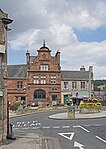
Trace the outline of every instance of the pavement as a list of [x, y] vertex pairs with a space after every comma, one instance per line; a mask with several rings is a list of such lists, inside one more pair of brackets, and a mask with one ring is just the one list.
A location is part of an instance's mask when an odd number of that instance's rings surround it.
[[15, 140], [9, 141], [7, 140], [4, 145], [1, 145], [0, 149], [61, 149], [61, 147], [58, 139], [50, 137], [39, 136], [39, 134], [35, 133], [37, 134], [33, 133], [28, 133], [27, 135], [20, 138], [18, 138]]
[[101, 118], [106, 117], [106, 111], [103, 111], [96, 113], [97, 112], [88, 114], [82, 114], [78, 112], [80, 111], [76, 111], [74, 117], [75, 118], [71, 118], [71, 113], [69, 113], [69, 116], [67, 112], [61, 113], [56, 114], [52, 115], [49, 116], [50, 119], [56, 119], [60, 120], [58, 119], [63, 120], [68, 120], [71, 119], [69, 120], [73, 119], [77, 119], [75, 120], [80, 119], [89, 119], [93, 118], [91, 119], [96, 118]]
[[[4, 141], [4, 144], [0, 145], [0, 149], [45, 149], [50, 148], [61, 149], [61, 147], [58, 139], [54, 138], [52, 138], [48, 137], [48, 138], [43, 136], [39, 136], [39, 134], [32, 133], [28, 133], [27, 135], [21, 138], [16, 138], [16, 140], [11, 140], [7, 139], [5, 143]], [[76, 120], [80, 119], [97, 118], [101, 118], [106, 117], [106, 106], [102, 111], [97, 113], [83, 114], [79, 113], [79, 111], [77, 110], [75, 111], [75, 115], [74, 115]], [[62, 112], [64, 113], [60, 113], [54, 114], [49, 116], [48, 118], [52, 119], [61, 120], [70, 120], [74, 118], [70, 117], [70, 114], [72, 117], [71, 113], [67, 114], [67, 112]], [[25, 113], [20, 115], [15, 114], [17, 113], [11, 112], [10, 113], [10, 118], [20, 116], [25, 115]]]

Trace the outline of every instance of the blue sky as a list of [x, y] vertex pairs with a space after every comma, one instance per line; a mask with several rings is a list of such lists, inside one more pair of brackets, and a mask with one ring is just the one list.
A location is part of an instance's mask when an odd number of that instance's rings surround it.
[[88, 29], [84, 30], [79, 30], [81, 31], [77, 30], [76, 29], [76, 33], [78, 37], [78, 39], [80, 42], [87, 41], [85, 42], [90, 42], [95, 41], [100, 42], [104, 40], [106, 40], [106, 26], [102, 26], [104, 27], [101, 27], [95, 30], [86, 30]]
[[55, 55], [56, 51], [59, 49], [61, 53], [61, 68], [65, 70], [79, 70], [81, 65], [85, 66], [86, 70], [88, 70], [89, 66], [93, 65], [94, 75], [94, 79], [106, 79], [106, 20], [106, 0], [57, 0], [52, 0], [54, 1], [46, 0], [4, 0], [0, 0], [1, 9], [5, 12], [9, 14], [9, 17], [13, 19], [13, 23], [9, 27], [13, 29], [8, 33], [8, 64], [25, 64], [25, 56], [26, 50], [30, 51], [31, 55], [36, 55], [38, 49], [42, 46], [44, 38], [46, 40], [46, 44], [52, 51], [52, 55]]

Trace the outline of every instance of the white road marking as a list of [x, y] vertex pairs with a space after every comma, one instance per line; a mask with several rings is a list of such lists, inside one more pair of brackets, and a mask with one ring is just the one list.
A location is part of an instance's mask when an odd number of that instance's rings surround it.
[[83, 125], [87, 127], [93, 126], [91, 125]]
[[[73, 132], [69, 132], [67, 133], [58, 133], [58, 134], [67, 139], [72, 140], [75, 133]], [[69, 135], [70, 135], [70, 137], [66, 136]]]
[[81, 126], [79, 127], [81, 128], [85, 131], [88, 132], [90, 131], [85, 128]]
[[79, 125], [75, 125], [77, 126], [73, 126], [73, 128], [77, 128], [81, 126]]
[[41, 128], [47, 129], [51, 128], [51, 126], [45, 126], [47, 127], [43, 127]]
[[38, 126], [36, 125], [41, 125], [41, 123], [37, 123], [34, 125]]
[[70, 126], [62, 126], [62, 128], [70, 128]]
[[59, 126], [55, 126], [51, 128], [57, 129], [61, 127]]
[[84, 145], [79, 143], [80, 142], [75, 141], [74, 143], [74, 147], [77, 147], [81, 149], [84, 149], [83, 146], [84, 148]]
[[17, 122], [17, 124], [21, 124], [21, 122]]
[[103, 142], [106, 143], [106, 140], [103, 139], [98, 136], [94, 136]]
[[90, 131], [85, 128], [79, 125], [75, 126], [72, 127], [76, 128], [80, 128], [87, 132], [88, 132]]
[[35, 124], [33, 123], [31, 124], [29, 125], [31, 126], [35, 126]]
[[39, 129], [41, 127], [31, 127], [31, 129]]

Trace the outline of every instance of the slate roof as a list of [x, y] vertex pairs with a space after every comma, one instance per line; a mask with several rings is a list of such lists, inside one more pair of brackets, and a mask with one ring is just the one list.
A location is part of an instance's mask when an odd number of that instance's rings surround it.
[[34, 62], [32, 61], [38, 56], [30, 56], [30, 62]]
[[61, 80], [63, 81], [68, 80], [66, 81], [71, 80], [88, 80], [89, 78], [89, 71], [69, 71], [63, 70], [65, 71], [61, 71]]
[[[61, 79], [62, 81], [75, 80], [88, 80], [89, 78], [89, 71], [72, 71], [62, 70], [61, 73]], [[27, 65], [25, 64], [21, 64], [23, 65], [8, 65], [8, 69], [7, 67], [8, 73], [8, 78], [16, 78], [21, 79], [26, 78], [27, 72]]]
[[7, 69], [8, 73], [8, 78], [17, 78], [21, 79], [26, 77], [27, 73], [27, 65], [25, 64], [21, 64], [23, 65], [8, 65]]

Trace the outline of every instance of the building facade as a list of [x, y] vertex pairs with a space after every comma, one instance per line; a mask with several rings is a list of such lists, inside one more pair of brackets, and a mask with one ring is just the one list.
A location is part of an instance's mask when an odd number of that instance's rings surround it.
[[12, 23], [12, 20], [8, 18], [8, 14], [3, 12], [0, 8], [0, 142], [4, 140], [5, 138], [6, 140], [7, 132], [7, 31], [11, 30], [8, 28], [8, 24]]
[[61, 70], [60, 61], [60, 53], [58, 50], [55, 55], [56, 56], [51, 56], [51, 50], [47, 47], [45, 45], [45, 41], [43, 45], [38, 51], [37, 49], [38, 55], [36, 56], [31, 56], [28, 50], [26, 53], [26, 64], [24, 65], [9, 65], [8, 68], [8, 85], [7, 83], [8, 89], [8, 99], [12, 105], [16, 102], [21, 102], [26, 101], [24, 102], [28, 105], [29, 103], [48, 104], [54, 104], [52, 105], [59, 103], [67, 104], [67, 100], [69, 97], [77, 97], [79, 103], [81, 98], [91, 97], [93, 93], [93, 68], [94, 67], [90, 66], [88, 71], [86, 71], [84, 67], [81, 67], [79, 71], [65, 71]]
[[38, 50], [37, 49], [38, 55], [36, 56], [31, 56], [28, 50], [26, 53], [26, 65], [14, 65], [8, 66], [8, 99], [11, 103], [15, 103], [17, 101], [22, 102], [20, 101], [25, 101], [27, 105], [34, 102], [39, 104], [48, 103], [46, 104], [61, 102], [61, 76], [60, 57], [60, 53], [58, 50], [55, 55], [56, 56], [51, 56], [51, 50], [47, 47], [45, 46], [45, 42], [44, 42], [42, 47]]
[[61, 83], [61, 102], [65, 104], [67, 104], [67, 102], [71, 99], [69, 98], [73, 98], [76, 104], [79, 104], [80, 100], [84, 99], [82, 98], [87, 98], [92, 96], [93, 94], [93, 68], [94, 67], [90, 66], [88, 71], [85, 70], [84, 66], [81, 66], [80, 71], [61, 71], [61, 80], [62, 78]]

